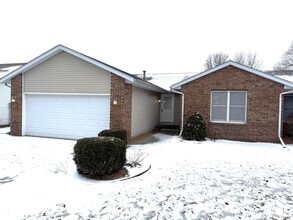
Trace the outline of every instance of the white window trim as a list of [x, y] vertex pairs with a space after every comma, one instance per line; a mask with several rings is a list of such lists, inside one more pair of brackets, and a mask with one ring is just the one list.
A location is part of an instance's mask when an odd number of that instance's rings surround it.
[[[214, 90], [216, 91], [211, 91], [210, 100], [210, 122], [217, 123], [234, 124], [246, 124], [247, 120], [247, 91], [235, 90]], [[245, 110], [244, 121], [240, 122], [235, 121], [231, 121], [229, 120], [230, 108], [230, 92], [245, 92]], [[213, 95], [211, 95], [215, 92], [223, 92], [227, 93], [227, 104], [226, 121], [222, 120], [213, 120], [212, 117], [212, 99]], [[235, 107], [237, 107], [236, 105]]]

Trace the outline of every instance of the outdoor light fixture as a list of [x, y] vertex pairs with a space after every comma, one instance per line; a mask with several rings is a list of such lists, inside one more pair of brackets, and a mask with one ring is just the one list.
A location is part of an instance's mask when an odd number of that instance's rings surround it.
[[113, 105], [117, 105], [117, 101], [115, 99], [113, 102]]

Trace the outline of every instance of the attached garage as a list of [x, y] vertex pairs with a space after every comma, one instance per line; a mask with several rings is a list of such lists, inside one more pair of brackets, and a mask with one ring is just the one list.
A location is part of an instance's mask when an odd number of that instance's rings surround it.
[[77, 139], [85, 137], [95, 137], [101, 130], [110, 128], [110, 73], [96, 66], [65, 52], [61, 52], [25, 72], [23, 76], [23, 88], [24, 94], [23, 101], [24, 105], [23, 112], [23, 135], [45, 137], [49, 137], [71, 139]]
[[26, 105], [25, 114], [26, 126], [24, 129], [25, 135], [33, 136], [50, 137], [72, 139], [78, 139], [84, 137], [92, 137], [97, 135], [102, 129], [109, 129], [110, 125], [110, 100], [109, 96], [105, 96], [93, 95], [89, 96], [85, 95], [36, 95], [28, 94], [25, 98]]
[[18, 136], [26, 135], [31, 136], [47, 137], [71, 139], [79, 139], [85, 137], [96, 137], [100, 131], [106, 129], [126, 129], [129, 138], [148, 132], [153, 129], [158, 121], [158, 100], [161, 92], [165, 93], [165, 90], [128, 73], [66, 47], [58, 45], [9, 74], [0, 80], [0, 82], [11, 83], [11, 134]]

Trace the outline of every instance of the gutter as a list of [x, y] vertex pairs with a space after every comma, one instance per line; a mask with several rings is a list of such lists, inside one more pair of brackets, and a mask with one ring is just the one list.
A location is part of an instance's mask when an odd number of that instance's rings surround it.
[[283, 95], [289, 94], [293, 94], [293, 90], [289, 91], [280, 93], [279, 102], [279, 114], [278, 129], [278, 137], [283, 147], [285, 148], [286, 146], [281, 136], [281, 132], [282, 118], [282, 104], [283, 98], [282, 100]]
[[180, 94], [182, 96], [181, 105], [181, 125], [179, 137], [183, 136], [182, 135], [184, 124], [184, 93], [174, 90], [173, 89], [171, 86], [171, 91], [175, 93]]

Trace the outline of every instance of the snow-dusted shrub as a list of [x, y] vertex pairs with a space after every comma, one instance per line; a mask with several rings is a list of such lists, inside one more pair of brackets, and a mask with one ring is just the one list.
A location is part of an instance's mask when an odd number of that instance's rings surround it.
[[87, 138], [79, 139], [74, 147], [74, 156], [73, 160], [75, 161], [77, 167], [77, 171], [80, 173], [93, 178], [110, 174], [114, 173], [122, 169], [126, 162], [126, 142], [118, 138], [112, 137], [95, 137], [93, 138]]
[[125, 141], [126, 143], [127, 141], [127, 131], [124, 129], [108, 129], [101, 131], [98, 135], [98, 136], [103, 137], [114, 137], [119, 138]]
[[201, 141], [205, 140], [206, 136], [207, 136], [206, 131], [206, 127], [203, 119], [201, 115], [197, 112], [192, 115], [189, 118], [184, 126], [182, 134], [182, 138], [186, 140], [192, 140]]

